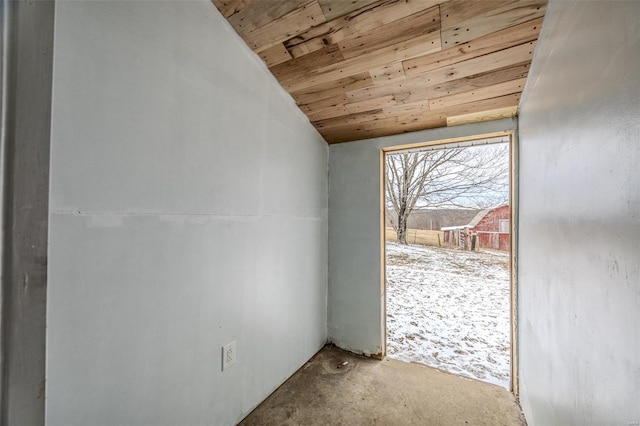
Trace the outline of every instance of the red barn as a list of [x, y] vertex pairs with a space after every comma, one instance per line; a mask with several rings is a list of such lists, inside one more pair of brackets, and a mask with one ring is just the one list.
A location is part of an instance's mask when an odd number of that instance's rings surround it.
[[469, 242], [465, 240], [468, 232], [477, 235], [477, 248], [486, 248], [506, 251], [510, 251], [510, 209], [508, 204], [491, 210], [484, 210], [479, 212], [468, 224], [441, 228], [444, 233], [445, 242], [463, 247], [470, 247]]

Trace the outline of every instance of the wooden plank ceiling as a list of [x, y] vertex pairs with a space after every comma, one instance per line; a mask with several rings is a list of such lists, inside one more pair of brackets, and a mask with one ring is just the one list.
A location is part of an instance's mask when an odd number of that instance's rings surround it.
[[520, 99], [544, 16], [546, 0], [212, 0], [218, 9], [250, 47], [260, 56], [280, 83], [291, 95], [313, 124], [329, 143], [341, 142], [514, 116]]

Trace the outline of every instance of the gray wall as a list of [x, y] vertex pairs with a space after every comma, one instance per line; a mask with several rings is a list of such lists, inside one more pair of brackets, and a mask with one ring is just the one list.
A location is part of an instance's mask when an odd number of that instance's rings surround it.
[[[327, 245], [327, 146], [253, 53], [242, 42], [209, 1], [194, 2], [60, 2], [56, 4], [52, 119], [46, 418], [49, 425], [220, 425], [236, 423], [326, 343]], [[221, 372], [221, 345], [237, 339], [238, 364]]]
[[515, 118], [496, 121], [472, 124], [448, 128], [443, 128], [335, 145], [330, 145], [329, 208], [329, 317], [328, 322], [329, 340], [342, 348], [368, 355], [377, 355], [383, 352], [384, 338], [384, 298], [381, 281], [380, 190], [380, 152], [384, 148], [516, 129]]
[[520, 378], [521, 402], [530, 425], [608, 424], [638, 424], [640, 418], [640, 151], [640, 2], [613, 2], [555, 1], [550, 4], [521, 106], [520, 119], [520, 240], [519, 286]]

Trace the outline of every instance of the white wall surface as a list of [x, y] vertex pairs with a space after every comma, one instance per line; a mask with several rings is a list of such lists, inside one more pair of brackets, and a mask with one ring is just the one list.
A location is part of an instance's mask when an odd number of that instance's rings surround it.
[[[60, 2], [56, 3], [52, 129], [46, 410], [47, 425], [226, 425], [236, 423], [326, 343], [327, 251], [327, 146], [254, 54], [243, 43], [208, 0], [196, 2]], [[221, 345], [237, 339], [238, 364], [221, 372]]]
[[380, 153], [383, 148], [511, 130], [515, 129], [515, 118], [496, 121], [472, 124], [448, 128], [442, 128], [347, 143], [330, 145], [329, 158], [329, 315], [328, 323], [329, 340], [341, 348], [368, 355], [376, 355], [383, 352], [384, 342], [384, 297], [381, 280], [381, 236], [380, 217], [381, 185]]
[[640, 1], [552, 1], [549, 7], [521, 105], [520, 120], [520, 172], [519, 285], [520, 379], [521, 401], [529, 425], [640, 425], [640, 44]]

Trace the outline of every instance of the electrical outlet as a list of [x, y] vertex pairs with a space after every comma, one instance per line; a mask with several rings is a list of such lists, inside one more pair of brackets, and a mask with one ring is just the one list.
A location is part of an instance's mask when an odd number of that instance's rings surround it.
[[222, 347], [222, 369], [223, 371], [236, 363], [237, 359], [236, 344], [235, 340]]

